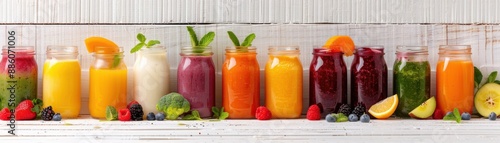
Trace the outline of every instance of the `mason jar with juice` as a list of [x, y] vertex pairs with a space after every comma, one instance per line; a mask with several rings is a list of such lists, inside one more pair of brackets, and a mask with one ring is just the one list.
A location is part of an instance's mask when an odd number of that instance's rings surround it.
[[[329, 49], [321, 48], [313, 48], [313, 59], [311, 63], [309, 73], [310, 71], [309, 81], [310, 91], [309, 98], [310, 100], [309, 105], [322, 105], [319, 107], [324, 109], [322, 115], [325, 116], [336, 111], [343, 104], [347, 104], [347, 69], [343, 57], [343, 52]], [[335, 49], [341, 49], [339, 48], [332, 48]]]
[[123, 56], [124, 57], [122, 48], [114, 47], [95, 47], [95, 51], [93, 54], [94, 59], [93, 60], [90, 67], [89, 98], [89, 110], [92, 117], [97, 118], [105, 118], [105, 112], [107, 106], [113, 106], [118, 110], [126, 108], [127, 100], [127, 68], [123, 60]]
[[408, 113], [420, 105], [427, 100], [430, 96], [430, 66], [428, 60], [428, 50], [427, 46], [398, 46], [396, 54], [396, 60], [393, 67], [393, 93], [398, 95], [399, 101], [398, 106], [394, 114], [399, 117], [409, 117]]
[[212, 109], [215, 105], [215, 67], [212, 58], [213, 52], [211, 51], [211, 47], [207, 46], [201, 47], [185, 47], [181, 49], [181, 60], [178, 66], [177, 76], [178, 92], [182, 95], [189, 101], [191, 106], [191, 110], [195, 110], [199, 111], [201, 117], [203, 118], [212, 116]]
[[44, 64], [43, 71], [43, 104], [44, 108], [51, 106], [55, 113], [60, 113], [63, 118], [75, 118], [79, 115], [81, 107], [81, 69], [80, 64], [78, 60], [78, 48], [75, 46], [48, 46], [46, 54], [47, 54], [47, 58]]
[[[2, 108], [7, 107], [13, 109], [21, 102], [28, 99], [30, 100], [37, 97], [38, 66], [34, 57], [35, 55], [35, 50], [33, 46], [4, 46], [2, 49], [2, 57], [0, 63], [0, 107]], [[11, 92], [13, 92], [15, 106], [8, 106], [12, 96]], [[9, 89], [14, 86], [13, 90]]]
[[437, 93], [436, 97], [437, 103], [437, 108], [441, 110], [444, 114], [445, 113], [452, 111], [456, 108], [461, 112], [465, 112], [472, 113], [472, 109], [474, 105], [474, 67], [471, 58], [471, 50], [470, 45], [441, 45], [439, 48], [439, 58], [436, 70], [436, 76], [437, 80], [436, 84], [437, 88], [436, 87]]
[[245, 119], [251, 118], [255, 118], [255, 113], [256, 109], [260, 104], [260, 70], [259, 65], [256, 58], [256, 47], [241, 47], [226, 47], [226, 58], [222, 68], [222, 99], [224, 110], [229, 113], [229, 118]]
[[381, 46], [365, 46], [363, 47], [357, 47], [355, 50], [354, 58], [353, 62], [351, 66], [351, 105], [355, 106], [360, 105], [364, 105], [367, 111], [372, 105], [386, 98], [387, 96], [387, 66], [384, 57], [384, 48]]
[[298, 47], [294, 46], [273, 46], [269, 48], [269, 58], [266, 65], [265, 70], [266, 102], [266, 107], [271, 111], [273, 118], [299, 118], [301, 114], [302, 108], [302, 93], [303, 69], [299, 57], [300, 52]]

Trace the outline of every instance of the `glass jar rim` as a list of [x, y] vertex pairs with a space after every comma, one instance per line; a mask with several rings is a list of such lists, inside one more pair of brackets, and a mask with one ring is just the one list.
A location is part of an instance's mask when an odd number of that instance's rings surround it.
[[187, 47], [183, 47], [182, 46], [180, 55], [183, 56], [209, 56], [213, 55], [212, 48], [211, 46], [185, 46]]
[[60, 55], [69, 54], [77, 54], [79, 53], [78, 48], [77, 46], [71, 46], [55, 45], [51, 45], [47, 46], [47, 48], [46, 53], [49, 54], [62, 54]]
[[141, 52], [150, 54], [155, 53], [163, 52], [167, 52], [167, 48], [165, 46], [157, 45], [149, 48], [145, 47], [144, 47], [139, 50]]
[[268, 50], [269, 54], [268, 52], [269, 55], [274, 54], [300, 54], [299, 46], [269, 46]]
[[[34, 46], [3, 46], [2, 49], [2, 55], [5, 55], [9, 53], [9, 50], [16, 52], [22, 52], [30, 55], [34, 55], [35, 54], [35, 50]], [[13, 47], [15, 48], [10, 48]]]
[[227, 54], [228, 53], [255, 53], [256, 51], [256, 47], [252, 46], [227, 46], [225, 50]]
[[437, 54], [471, 54], [471, 46], [469, 45], [440, 45], [439, 48], [439, 53]]
[[416, 46], [402, 45], [398, 45], [396, 48], [396, 54], [413, 54], [424, 55], [428, 55], [428, 46]]
[[[118, 47], [118, 51], [114, 51], [110, 53], [103, 53], [96, 50], [97, 52], [90, 53], [93, 55], [123, 55], [124, 53], [123, 47]], [[98, 48], [104, 48], [102, 47], [98, 46], [100, 47], [95, 47]], [[107, 46], [106, 48], [108, 48]]]

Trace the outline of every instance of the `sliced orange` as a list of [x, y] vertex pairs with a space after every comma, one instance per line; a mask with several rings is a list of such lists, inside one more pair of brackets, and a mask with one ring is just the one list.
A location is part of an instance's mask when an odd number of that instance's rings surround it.
[[349, 56], [353, 55], [355, 49], [355, 45], [352, 39], [348, 36], [342, 35], [337, 35], [339, 36], [334, 36], [330, 37], [324, 45], [323, 48], [325, 48], [329, 49], [333, 51], [339, 51], [344, 53], [346, 55], [344, 56]]
[[88, 51], [90, 53], [94, 53], [107, 54], [118, 53], [119, 51], [119, 47], [113, 42], [112, 41], [102, 37], [90, 37], [84, 40]]
[[399, 100], [397, 95], [393, 95], [371, 106], [369, 110], [368, 111], [372, 116], [378, 119], [385, 119], [390, 117], [395, 111], [398, 105]]

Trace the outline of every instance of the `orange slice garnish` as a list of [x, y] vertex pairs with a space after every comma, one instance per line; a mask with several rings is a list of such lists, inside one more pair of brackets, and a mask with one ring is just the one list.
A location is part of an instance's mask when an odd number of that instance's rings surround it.
[[353, 55], [355, 48], [354, 42], [353, 41], [349, 36], [339, 35], [338, 36], [334, 36], [330, 37], [324, 45], [323, 48], [329, 49], [335, 52], [342, 52], [346, 55], [344, 56], [349, 56]]
[[119, 47], [113, 42], [112, 41], [102, 37], [90, 37], [86, 39], [85, 38], [85, 42], [88, 52], [91, 53], [107, 54], [118, 53], [119, 51]]
[[395, 111], [398, 105], [399, 100], [397, 95], [394, 95], [389, 97], [371, 106], [369, 110], [368, 111], [372, 116], [378, 119], [385, 119], [390, 117]]

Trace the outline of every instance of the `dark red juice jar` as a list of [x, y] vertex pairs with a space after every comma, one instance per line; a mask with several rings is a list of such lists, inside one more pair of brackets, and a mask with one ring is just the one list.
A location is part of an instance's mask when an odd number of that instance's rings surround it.
[[351, 66], [351, 105], [356, 106], [359, 104], [364, 105], [367, 111], [373, 104], [386, 98], [387, 96], [387, 67], [386, 63], [384, 59], [384, 50], [383, 46], [367, 46], [356, 48], [353, 62]]
[[313, 58], [310, 67], [310, 92], [309, 96], [310, 100], [309, 105], [318, 104], [322, 110], [322, 115], [325, 116], [330, 113], [337, 112], [338, 108], [343, 104], [347, 104], [347, 69], [344, 61], [342, 52], [337, 52], [326, 49], [320, 48], [313, 48]]

